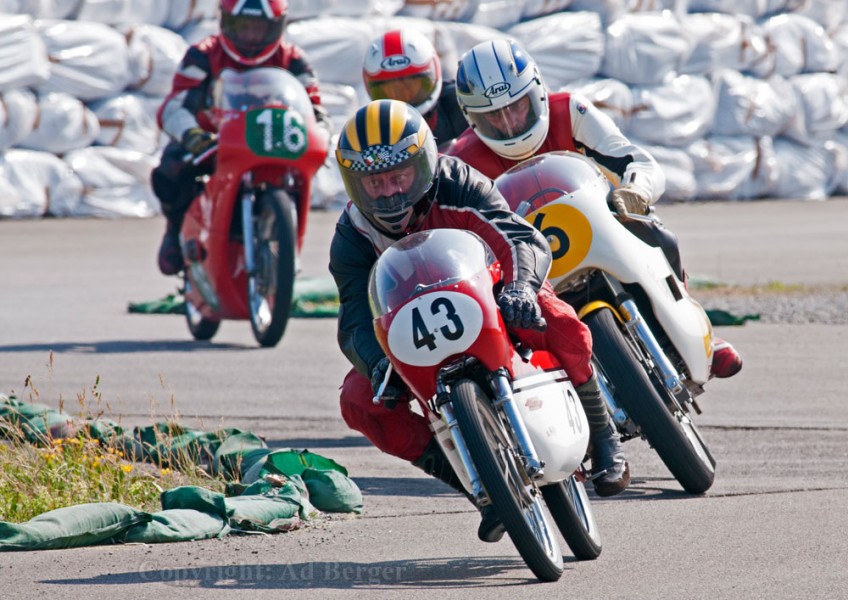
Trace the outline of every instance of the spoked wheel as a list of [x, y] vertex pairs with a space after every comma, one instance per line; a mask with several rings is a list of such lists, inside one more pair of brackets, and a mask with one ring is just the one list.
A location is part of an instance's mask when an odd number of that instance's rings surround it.
[[552, 525], [545, 513], [541, 496], [536, 486], [529, 482], [514, 450], [512, 438], [507, 432], [499, 416], [491, 406], [491, 402], [475, 382], [468, 380], [461, 380], [452, 387], [451, 398], [460, 430], [465, 440], [484, 487], [514, 545], [532, 572], [542, 581], [555, 581], [560, 578], [563, 568], [562, 554]]
[[541, 488], [546, 503], [562, 535], [577, 560], [594, 560], [599, 556], [602, 550], [602, 543], [600, 533], [596, 523], [584, 484], [573, 476], [558, 483], [546, 485]]
[[254, 243], [255, 269], [248, 277], [248, 296], [252, 329], [256, 340], [263, 347], [274, 347], [284, 334], [291, 310], [295, 272], [295, 227], [291, 199], [283, 190], [271, 190], [258, 195], [254, 221]]
[[[186, 298], [185, 305], [185, 315], [188, 328], [194, 339], [202, 341], [209, 340], [217, 333], [220, 325], [220, 321], [205, 319], [198, 309]], [[188, 292], [192, 284], [187, 274], [184, 274], [184, 281], [185, 297], [188, 298]]]
[[603, 308], [586, 316], [585, 321], [591, 330], [593, 341], [593, 351], [606, 376], [616, 389], [616, 397], [629, 415], [638, 425], [644, 435], [672, 474], [686, 491], [692, 494], [701, 494], [708, 490], [714, 482], [715, 472], [715, 462], [689, 415], [678, 409], [671, 411], [643, 367], [631, 351], [627, 341], [617, 326], [611, 311]]

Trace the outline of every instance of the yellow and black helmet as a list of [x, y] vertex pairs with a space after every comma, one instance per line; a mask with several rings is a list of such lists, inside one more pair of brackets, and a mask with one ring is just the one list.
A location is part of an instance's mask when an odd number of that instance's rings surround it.
[[432, 202], [430, 191], [435, 177], [437, 158], [437, 148], [432, 132], [423, 117], [411, 105], [395, 100], [376, 100], [360, 108], [343, 127], [336, 152], [336, 156], [342, 178], [349, 196], [356, 207], [376, 228], [391, 236], [398, 237], [410, 231], [427, 213]]

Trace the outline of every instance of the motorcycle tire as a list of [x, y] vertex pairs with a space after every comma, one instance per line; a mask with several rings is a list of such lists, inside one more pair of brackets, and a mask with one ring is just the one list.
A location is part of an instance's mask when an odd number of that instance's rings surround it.
[[279, 342], [285, 331], [291, 311], [295, 273], [295, 245], [296, 227], [292, 200], [284, 190], [266, 190], [257, 196], [253, 223], [255, 267], [254, 272], [248, 276], [248, 300], [251, 324], [255, 339], [262, 347], [273, 347]]
[[[605, 375], [615, 389], [615, 398], [640, 428], [642, 433], [680, 485], [690, 494], [699, 495], [707, 491], [715, 480], [715, 463], [688, 415], [678, 411], [672, 412], [666, 404], [641, 363], [633, 354], [610, 309], [601, 309], [586, 316], [584, 320], [591, 330], [593, 341], [593, 352]], [[687, 430], [695, 435], [688, 435]]]
[[602, 552], [602, 543], [600, 533], [591, 508], [584, 484], [572, 476], [558, 483], [545, 485], [541, 489], [546, 504], [561, 534], [575, 557], [579, 560], [595, 560]]
[[[188, 328], [194, 339], [200, 341], [206, 341], [212, 339], [219, 329], [220, 321], [212, 320], [204, 318], [198, 310], [186, 299], [185, 308], [185, 315]], [[187, 292], [191, 284], [187, 274], [184, 274], [184, 287]]]
[[545, 512], [541, 496], [535, 486], [527, 483], [523, 467], [518, 460], [513, 441], [492, 406], [491, 402], [478, 384], [465, 378], [452, 385], [451, 398], [459, 428], [484, 487], [499, 517], [517, 550], [536, 577], [543, 581], [557, 581], [563, 572], [563, 558], [553, 527]]

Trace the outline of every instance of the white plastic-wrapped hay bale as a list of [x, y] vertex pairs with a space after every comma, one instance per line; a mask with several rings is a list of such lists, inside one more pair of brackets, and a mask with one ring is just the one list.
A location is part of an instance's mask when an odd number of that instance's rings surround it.
[[82, 197], [83, 186], [82, 182], [63, 160], [50, 153], [19, 149], [13, 149], [0, 154], [0, 191], [0, 217], [17, 218], [30, 218], [48, 215], [63, 217], [75, 214]]
[[396, 15], [428, 19], [461, 22], [469, 22], [477, 11], [481, 0], [405, 0], [403, 6], [397, 11]]
[[603, 60], [605, 37], [599, 16], [591, 12], [578, 12], [574, 13], [559, 13], [527, 21], [509, 28], [507, 34], [519, 40], [538, 65], [547, 86], [556, 89], [572, 81], [593, 76], [597, 73]]
[[455, 51], [456, 60], [452, 62], [442, 61], [443, 77], [447, 80], [455, 79], [459, 59], [469, 50], [481, 42], [499, 39], [504, 39], [510, 37], [506, 33], [484, 25], [480, 25], [464, 23], [440, 22], [438, 31], [449, 39], [451, 44]]
[[757, 139], [744, 136], [709, 136], [691, 144], [684, 149], [692, 159], [695, 179], [698, 185], [696, 197], [700, 199], [739, 200], [764, 197], [774, 192], [779, 175], [773, 140], [767, 137]]
[[150, 174], [157, 161], [154, 157], [140, 152], [118, 148], [93, 146], [68, 153], [65, 157], [66, 161], [84, 184], [84, 188], [79, 205], [75, 212], [75, 216], [114, 217], [150, 217], [159, 213], [160, 205], [149, 184]]
[[824, 200], [836, 190], [842, 176], [837, 168], [840, 158], [839, 148], [829, 141], [817, 146], [806, 146], [784, 137], [774, 139], [775, 154], [778, 166], [778, 178], [773, 187], [776, 197], [789, 199]]
[[744, 15], [735, 15], [720, 13], [695, 13], [683, 15], [681, 21], [686, 37], [690, 40], [692, 47], [690, 55], [682, 69], [683, 73], [700, 74], [708, 74], [721, 69], [733, 69], [739, 71], [746, 71], [756, 67], [762, 70], [769, 70], [766, 60], [775, 60], [769, 50], [763, 30], [752, 18]]
[[39, 85], [50, 77], [50, 65], [48, 61], [47, 48], [34, 24], [33, 19], [27, 15], [15, 15], [3, 14], [0, 10], [0, 92]]
[[216, 20], [218, 13], [219, 0], [170, 0], [170, 8], [167, 19], [163, 25], [168, 28], [174, 30], [178, 30], [192, 23], [207, 20]]
[[132, 25], [119, 28], [127, 39], [129, 64], [132, 75], [128, 87], [148, 95], [165, 97], [171, 91], [174, 74], [188, 47], [186, 41], [178, 34], [164, 28], [153, 25]]
[[372, 20], [335, 17], [324, 17], [291, 23], [286, 31], [286, 39], [303, 50], [313, 67], [320, 82], [324, 81], [356, 86], [362, 82], [361, 66], [366, 51], [371, 41], [377, 32]]
[[684, 146], [702, 137], [711, 129], [715, 115], [716, 106], [712, 86], [708, 79], [702, 76], [680, 75], [658, 85], [638, 85], [632, 87], [633, 99], [633, 106], [625, 133], [653, 144], [674, 147]]
[[[840, 54], [833, 41], [821, 25], [809, 18], [798, 14], [781, 14], [765, 19], [761, 24], [769, 46], [770, 52], [774, 54], [774, 65], [769, 65], [752, 67], [752, 73], [762, 77], [776, 74], [788, 77], [805, 72], [824, 72], [835, 71], [840, 65]], [[773, 69], [767, 72], [766, 68]]]
[[798, 111], [798, 103], [792, 86], [781, 76], [773, 76], [767, 79], [761, 79], [746, 75], [731, 69], [722, 69], [714, 73], [712, 77], [716, 92], [717, 106], [712, 132], [718, 135], [734, 136], [738, 135], [756, 137], [780, 135], [788, 126]]
[[74, 96], [60, 92], [51, 92], [39, 95], [37, 101], [37, 119], [31, 132], [17, 144], [18, 147], [49, 152], [59, 155], [91, 145], [99, 135], [99, 125], [97, 117], [84, 103]]
[[626, 84], [618, 80], [607, 78], [592, 78], [585, 80], [579, 80], [562, 87], [559, 91], [567, 91], [583, 95], [600, 110], [608, 115], [622, 131], [626, 130], [628, 120], [633, 111], [634, 102], [632, 89]]
[[0, 13], [27, 15], [37, 18], [50, 18], [59, 19], [74, 18], [75, 13], [78, 11], [83, 0], [0, 0]]
[[102, 23], [110, 25], [126, 24], [141, 24], [162, 25], [167, 22], [170, 14], [170, 0], [81, 0], [79, 9], [75, 16], [76, 20]]
[[27, 136], [35, 126], [38, 113], [38, 104], [35, 94], [25, 88], [15, 89], [0, 93], [0, 152], [14, 146]]
[[112, 27], [99, 23], [62, 20], [38, 20], [35, 24], [46, 43], [50, 60], [50, 77], [43, 83], [36, 86], [36, 90], [43, 93], [56, 91], [68, 93], [84, 101], [94, 100], [114, 95], [124, 90], [131, 81], [128, 49], [125, 37]]
[[659, 201], [685, 201], [695, 199], [698, 189], [697, 182], [694, 175], [695, 168], [692, 158], [684, 149], [647, 144], [637, 140], [632, 141], [650, 153], [661, 167], [666, 179], [665, 190]]
[[669, 10], [661, 13], [641, 13], [624, 15], [610, 24], [606, 30], [605, 51], [600, 74], [634, 85], [653, 85], [658, 84], [680, 72], [688, 59], [691, 49], [690, 44], [678, 19]]
[[798, 143], [807, 146], [821, 146], [823, 142], [832, 138], [836, 131], [848, 124], [848, 82], [844, 76], [828, 73], [797, 74], [788, 79], [795, 92], [799, 109], [787, 128], [783, 135]]
[[160, 130], [155, 120], [156, 112], [160, 100], [133, 93], [125, 93], [114, 97], [93, 102], [89, 105], [97, 117], [99, 124], [99, 133], [95, 141], [100, 145], [129, 149], [155, 156], [165, 145], [168, 136]]

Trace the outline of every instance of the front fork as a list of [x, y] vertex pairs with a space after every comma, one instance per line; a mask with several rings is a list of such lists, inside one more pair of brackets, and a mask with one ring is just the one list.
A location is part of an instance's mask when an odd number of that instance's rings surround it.
[[[241, 187], [242, 192], [241, 197], [241, 209], [243, 236], [245, 265], [245, 269], [248, 275], [254, 274], [256, 265], [253, 227], [254, 225], [253, 216], [255, 200], [255, 194], [253, 188], [253, 181], [251, 172], [247, 172], [242, 176]], [[251, 296], [255, 292], [254, 288], [256, 284], [255, 279], [251, 277], [249, 283]]]
[[[544, 476], [544, 463], [539, 459], [524, 423], [516, 407], [506, 370], [502, 368], [488, 377], [496, 396], [493, 407], [503, 411], [513, 432], [519, 454], [529, 479], [538, 479]], [[437, 376], [435, 406], [450, 434], [460, 460], [469, 477], [473, 495], [479, 502], [487, 497], [478, 473], [454, 415], [446, 381], [466, 367], [466, 361], [442, 368]]]

